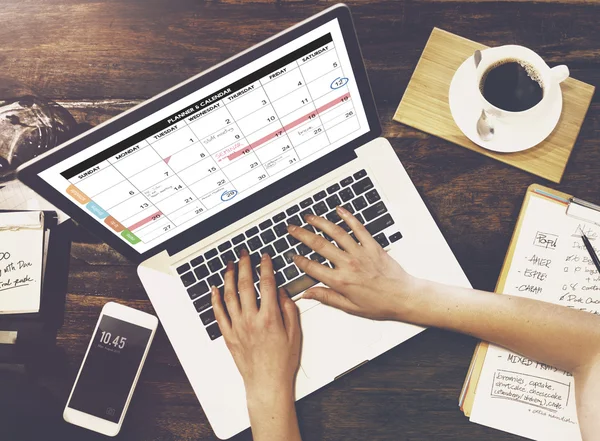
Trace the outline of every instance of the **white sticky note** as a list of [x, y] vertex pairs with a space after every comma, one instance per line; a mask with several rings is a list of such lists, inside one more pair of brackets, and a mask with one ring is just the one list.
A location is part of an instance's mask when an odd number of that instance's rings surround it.
[[39, 312], [40, 306], [42, 278], [44, 235], [42, 217], [41, 212], [30, 212], [26, 213], [0, 213], [0, 314], [25, 313]]

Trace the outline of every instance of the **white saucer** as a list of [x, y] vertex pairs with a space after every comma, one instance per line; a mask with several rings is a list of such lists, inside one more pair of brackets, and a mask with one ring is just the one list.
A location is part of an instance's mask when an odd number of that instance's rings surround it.
[[487, 141], [482, 140], [476, 131], [476, 124], [481, 114], [481, 107], [474, 103], [478, 103], [477, 89], [473, 56], [471, 56], [457, 69], [451, 83], [449, 91], [449, 104], [452, 116], [459, 129], [473, 142], [482, 147], [497, 152], [508, 153], [526, 150], [540, 143], [550, 135], [559, 121], [562, 109], [562, 95], [560, 87], [551, 88], [551, 98], [552, 106], [544, 118], [540, 118], [534, 123], [529, 121], [521, 126], [508, 125], [498, 118], [495, 122], [495, 135], [491, 140]]

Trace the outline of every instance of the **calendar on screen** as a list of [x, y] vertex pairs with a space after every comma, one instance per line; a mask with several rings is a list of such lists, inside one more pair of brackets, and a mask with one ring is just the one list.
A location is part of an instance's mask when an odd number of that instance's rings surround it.
[[41, 173], [41, 177], [136, 250], [142, 253], [269, 185], [277, 185], [276, 181], [363, 134], [369, 130], [337, 18], [181, 99]]

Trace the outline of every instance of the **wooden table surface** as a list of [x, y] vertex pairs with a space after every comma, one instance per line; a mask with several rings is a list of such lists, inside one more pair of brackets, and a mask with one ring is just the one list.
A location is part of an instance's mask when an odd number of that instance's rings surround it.
[[[527, 185], [538, 182], [600, 203], [600, 101], [594, 97], [561, 185], [555, 185], [511, 167], [397, 123], [391, 119], [432, 28], [436, 26], [491, 46], [514, 43], [530, 46], [552, 65], [567, 63], [573, 77], [598, 86], [600, 82], [600, 4], [573, 0], [539, 3], [525, 2], [375, 0], [350, 2], [385, 136], [389, 139], [474, 287], [493, 291]], [[97, 124], [330, 5], [326, 2], [265, 0], [260, 2], [181, 0], [2, 0], [0, 10], [0, 75], [13, 77], [66, 107], [81, 123]], [[457, 401], [476, 341], [472, 338], [432, 329], [399, 346], [351, 374], [304, 399], [297, 406], [304, 440], [511, 440], [517, 437], [470, 423], [458, 409]], [[67, 367], [62, 371], [48, 370], [47, 381], [56, 385], [60, 396], [68, 394], [103, 303], [113, 300], [148, 311], [154, 312], [131, 263], [81, 229], [74, 233], [65, 319], [56, 344], [65, 354]], [[216, 440], [163, 330], [159, 329], [119, 439], [124, 440]], [[79, 432], [78, 440], [97, 439], [91, 432]], [[247, 440], [252, 438], [248, 430], [234, 439]], [[37, 440], [57, 439], [40, 432]]]

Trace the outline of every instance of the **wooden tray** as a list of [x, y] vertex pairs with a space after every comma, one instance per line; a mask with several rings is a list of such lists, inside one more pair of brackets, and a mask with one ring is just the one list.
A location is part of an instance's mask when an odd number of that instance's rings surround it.
[[468, 139], [460, 130], [453, 120], [448, 103], [449, 86], [456, 70], [477, 49], [484, 49], [488, 47], [440, 29], [434, 28], [432, 32], [393, 119], [400, 122], [516, 167], [554, 182], [560, 182], [572, 150], [594, 93], [595, 87], [570, 77], [561, 84], [563, 99], [563, 107], [561, 117], [555, 129], [543, 142], [532, 148], [521, 152], [511, 153], [496, 153], [480, 147]]

